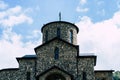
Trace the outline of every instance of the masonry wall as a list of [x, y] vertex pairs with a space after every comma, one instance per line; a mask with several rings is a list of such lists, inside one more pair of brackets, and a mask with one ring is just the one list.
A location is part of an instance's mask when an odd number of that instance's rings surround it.
[[4, 70], [0, 70], [0, 80], [19, 80], [19, 69], [2, 69]]
[[31, 80], [35, 80], [35, 75], [36, 77], [35, 73], [36, 65], [35, 67], [36, 63], [35, 65], [35, 59], [18, 59], [19, 65], [19, 76], [21, 76], [20, 80], [27, 80], [27, 73], [30, 73], [30, 76]]
[[[37, 62], [37, 75], [38, 75], [50, 68], [55, 65], [56, 66], [57, 66], [62, 69], [68, 72], [76, 77], [77, 73], [77, 66], [76, 68], [77, 63], [76, 62], [77, 50], [76, 48], [64, 42], [57, 40], [55, 40], [51, 42], [46, 44], [47, 45], [45, 45], [41, 47], [36, 50], [37, 58], [38, 59]], [[59, 49], [59, 59], [57, 60], [54, 59], [54, 53], [55, 47], [58, 47]]]
[[113, 80], [113, 75], [112, 72], [114, 71], [106, 71], [108, 70], [104, 71], [102, 71], [98, 70], [100, 71], [95, 71], [95, 80]]
[[[55, 68], [53, 69], [52, 69], [46, 73], [40, 76], [39, 75], [39, 80], [46, 80], [46, 76], [47, 77], [52, 74], [56, 73], [62, 75], [65, 79], [66, 80], [72, 80], [71, 76], [62, 71]], [[60, 78], [60, 80], [61, 80], [61, 79]]]
[[68, 42], [70, 42], [70, 30], [74, 31], [73, 32], [73, 44], [77, 44], [77, 32], [76, 27], [70, 24], [66, 23], [63, 23], [57, 22], [55, 23], [54, 23], [44, 26], [43, 31], [43, 43], [45, 43], [45, 39], [46, 31], [48, 31], [48, 40], [50, 40], [54, 38], [55, 37], [57, 37], [57, 28], [60, 28], [60, 38]]
[[87, 73], [86, 74], [86, 80], [95, 80], [94, 77], [94, 66], [95, 62], [94, 64], [94, 58], [90, 57], [90, 59], [88, 56], [84, 57], [83, 56], [80, 58], [78, 58], [78, 79], [76, 80], [83, 80], [83, 72]]
[[[112, 73], [110, 72], [99, 72], [95, 71], [94, 73], [94, 67], [96, 62], [95, 61], [95, 56], [80, 56], [76, 55], [80, 53], [78, 53], [78, 46], [74, 46], [77, 44], [77, 35], [78, 31], [76, 26], [70, 23], [69, 23], [58, 21], [59, 22], [50, 23], [44, 26], [43, 31], [42, 29], [43, 35], [43, 43], [41, 46], [37, 47], [35, 51], [36, 51], [37, 58], [27, 58], [23, 57], [21, 58], [17, 58], [19, 65], [19, 69], [8, 69], [0, 70], [0, 80], [27, 80], [27, 75], [29, 72], [29, 78], [30, 76], [31, 80], [36, 80], [36, 76], [38, 76], [43, 73], [49, 69], [54, 66], [56, 66], [62, 70], [57, 69], [54, 69], [46, 73], [38, 78], [44, 80], [46, 76], [51, 74], [52, 73], [56, 72], [60, 73], [66, 77], [67, 79], [65, 80], [70, 80], [71, 77], [69, 76], [71, 75], [73, 76], [73, 80], [83, 80], [83, 76], [84, 78], [85, 76], [86, 80], [95, 80], [99, 79], [112, 80]], [[60, 37], [62, 40], [57, 39], [57, 38], [50, 42], [46, 42], [45, 44], [45, 34], [47, 30], [48, 32], [48, 40], [50, 40], [56, 37], [57, 35], [57, 28], [60, 28]], [[59, 48], [59, 58], [57, 59], [53, 58], [55, 57], [55, 49], [56, 47]], [[71, 29], [73, 32], [73, 42], [74, 43], [70, 44], [70, 33]], [[63, 69], [63, 71], [67, 72], [67, 73], [62, 72]], [[85, 73], [84, 77], [83, 74], [83, 73]], [[69, 74], [67, 74], [68, 72]], [[68, 42], [65, 42], [66, 41]], [[73, 44], [75, 45], [72, 45]]]

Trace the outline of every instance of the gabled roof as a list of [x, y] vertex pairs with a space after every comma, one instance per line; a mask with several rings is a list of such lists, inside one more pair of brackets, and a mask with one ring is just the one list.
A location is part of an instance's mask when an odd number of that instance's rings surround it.
[[79, 46], [78, 45], [74, 45], [60, 38], [56, 37], [50, 40], [45, 43], [44, 43], [41, 45], [35, 48], [34, 49], [36, 53], [36, 49], [37, 49], [51, 42], [55, 40], [60, 40], [61, 41], [74, 47], [78, 50]]
[[43, 28], [48, 25], [55, 23], [64, 23], [72, 25], [76, 28], [78, 34], [79, 30], [79, 28], [74, 24], [69, 22], [63, 21], [53, 21], [55, 22], [50, 22], [46, 24], [42, 27], [41, 32], [43, 32]]
[[96, 70], [94, 71], [95, 73], [100, 72], [114, 72], [114, 70]]
[[36, 58], [38, 56], [34, 55], [25, 55], [21, 58]]
[[0, 72], [5, 71], [16, 71], [20, 69], [18, 68], [7, 68], [5, 69], [1, 69]]
[[38, 80], [40, 76], [44, 75], [45, 74], [53, 69], [57, 69], [63, 72], [71, 77], [71, 80], [73, 80], [73, 75], [72, 75], [66, 71], [56, 66], [54, 66], [44, 72], [36, 76], [36, 79]]
[[16, 58], [17, 60], [18, 61], [22, 59], [36, 59], [38, 57], [35, 55], [26, 55], [22, 57], [18, 57]]

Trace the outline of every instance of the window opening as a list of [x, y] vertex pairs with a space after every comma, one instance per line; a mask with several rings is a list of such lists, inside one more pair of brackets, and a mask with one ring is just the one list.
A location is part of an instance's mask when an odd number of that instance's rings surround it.
[[49, 41], [48, 40], [48, 31], [46, 31], [45, 34], [45, 42]]
[[60, 28], [57, 28], [57, 37], [61, 38], [60, 37]]
[[59, 48], [56, 47], [55, 50], [55, 55], [54, 56], [55, 60], [59, 59]]
[[27, 72], [27, 80], [30, 80], [30, 74], [31, 76], [30, 72]]
[[66, 80], [64, 76], [58, 73], [55, 73], [48, 75], [45, 80]]
[[83, 72], [83, 80], [87, 80], [86, 77], [86, 72]]
[[74, 31], [70, 30], [70, 43], [73, 43], [73, 32]]

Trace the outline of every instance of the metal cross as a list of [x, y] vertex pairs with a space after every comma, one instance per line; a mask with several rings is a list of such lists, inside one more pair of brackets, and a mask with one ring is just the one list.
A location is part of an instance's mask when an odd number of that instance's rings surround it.
[[61, 12], [59, 12], [59, 21], [61, 21]]

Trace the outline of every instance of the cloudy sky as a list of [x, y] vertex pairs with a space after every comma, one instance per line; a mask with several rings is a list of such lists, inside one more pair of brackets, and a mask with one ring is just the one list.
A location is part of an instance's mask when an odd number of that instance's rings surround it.
[[105, 69], [110, 70], [108, 69], [120, 70], [120, 0], [0, 0], [0, 58], [0, 69], [7, 68], [18, 67], [18, 64], [16, 60], [16, 57], [20, 57], [29, 54], [35, 54], [34, 49], [37, 46], [41, 44], [42, 39], [41, 30], [40, 30], [43, 25], [49, 22], [56, 21], [58, 20], [58, 15], [60, 11], [62, 14], [62, 20], [74, 23], [78, 26], [79, 30], [80, 30], [78, 34], [78, 45], [80, 45], [80, 54], [85, 54], [92, 53], [96, 55], [97, 55], [97, 65], [94, 69]]

